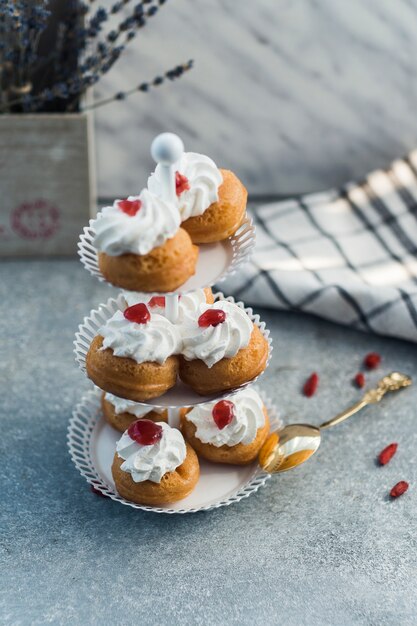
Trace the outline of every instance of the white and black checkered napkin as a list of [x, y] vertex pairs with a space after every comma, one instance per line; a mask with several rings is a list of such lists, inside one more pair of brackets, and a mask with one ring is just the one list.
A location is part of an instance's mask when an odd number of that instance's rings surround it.
[[237, 298], [256, 305], [311, 313], [362, 330], [417, 341], [417, 149], [405, 159], [394, 161], [388, 170], [372, 172], [363, 182], [347, 184], [343, 189], [307, 195], [297, 199], [268, 204], [257, 208], [254, 218], [257, 229], [257, 244], [251, 261], [222, 287]]

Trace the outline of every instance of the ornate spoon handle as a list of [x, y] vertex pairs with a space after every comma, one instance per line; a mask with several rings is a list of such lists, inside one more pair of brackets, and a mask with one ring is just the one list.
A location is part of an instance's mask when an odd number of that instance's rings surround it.
[[404, 374], [397, 372], [392, 372], [392, 373], [384, 377], [378, 382], [377, 387], [366, 392], [362, 399], [358, 402], [344, 411], [340, 413], [330, 420], [320, 425], [320, 429], [325, 429], [336, 425], [342, 422], [359, 411], [367, 405], [379, 402], [387, 392], [392, 392], [411, 385], [412, 381], [410, 377]]

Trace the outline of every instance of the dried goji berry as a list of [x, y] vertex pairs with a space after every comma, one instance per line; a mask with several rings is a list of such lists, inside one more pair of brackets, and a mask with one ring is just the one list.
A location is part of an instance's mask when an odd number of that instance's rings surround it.
[[357, 387], [359, 388], [363, 388], [365, 384], [365, 377], [363, 373], [359, 372], [359, 374], [358, 372], [354, 378], [354, 381]]
[[380, 453], [378, 457], [378, 460], [381, 465], [384, 465], [388, 463], [397, 451], [398, 445], [397, 443], [391, 443], [383, 449]]
[[394, 498], [398, 497], [404, 494], [408, 489], [409, 488], [409, 484], [405, 481], [400, 481], [391, 489], [390, 494], [391, 497]]
[[311, 374], [311, 375], [306, 381], [304, 384], [303, 388], [303, 392], [306, 397], [310, 397], [314, 395], [317, 389], [319, 380], [318, 374], [315, 372]]
[[97, 489], [92, 485], [91, 484], [90, 488], [92, 492], [96, 495], [103, 497], [108, 497], [108, 496], [99, 490]]
[[366, 355], [364, 360], [364, 364], [366, 368], [371, 370], [376, 368], [380, 365], [381, 361], [381, 357], [378, 353], [374, 352], [371, 352]]

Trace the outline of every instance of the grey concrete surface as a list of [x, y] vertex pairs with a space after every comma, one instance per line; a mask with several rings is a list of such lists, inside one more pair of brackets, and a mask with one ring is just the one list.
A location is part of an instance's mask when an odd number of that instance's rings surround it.
[[[79, 624], [166, 625], [278, 624], [293, 625], [416, 625], [417, 599], [416, 520], [417, 516], [416, 417], [417, 384], [327, 433], [318, 454], [301, 468], [273, 479], [261, 492], [238, 504], [212, 512], [181, 516], [160, 516], [134, 510], [94, 495], [73, 466], [66, 448], [66, 428], [73, 407], [89, 384], [73, 362], [72, 341], [77, 325], [90, 308], [106, 298], [111, 290], [89, 277], [77, 261], [2, 262], [0, 266], [1, 506], [1, 594], [0, 623], [7, 625]], [[366, 352], [377, 349], [383, 356], [383, 367], [368, 378], [372, 382], [388, 370], [399, 369], [417, 377], [416, 345], [362, 334], [311, 317], [261, 311], [274, 336], [275, 349], [272, 364], [260, 383], [276, 401], [287, 421], [320, 421], [330, 417], [360, 396], [350, 382]], [[305, 399], [299, 391], [303, 381], [312, 370], [318, 370], [322, 382], [315, 398]], [[392, 441], [400, 443], [397, 455], [387, 467], [379, 468], [374, 461], [379, 450]], [[410, 481], [410, 492], [392, 503], [386, 496], [391, 486], [401, 479]]]

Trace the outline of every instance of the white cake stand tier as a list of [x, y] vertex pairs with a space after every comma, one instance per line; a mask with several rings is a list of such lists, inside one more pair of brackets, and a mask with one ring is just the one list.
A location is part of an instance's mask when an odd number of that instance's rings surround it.
[[[256, 492], [270, 478], [270, 474], [264, 473], [256, 462], [247, 466], [233, 466], [211, 463], [200, 459], [200, 478], [193, 493], [178, 503], [157, 507], [140, 505], [126, 500], [117, 494], [111, 471], [111, 467], [117, 441], [120, 437], [120, 433], [107, 424], [102, 416], [100, 402], [101, 391], [96, 388], [85, 395], [75, 409], [68, 428], [67, 439], [70, 455], [76, 467], [87, 482], [104, 495], [120, 503], [133, 508], [157, 513], [180, 514], [211, 510], [238, 502]], [[269, 414], [272, 429], [281, 428], [282, 424], [275, 408], [264, 394], [260, 392]]]
[[[221, 282], [235, 273], [241, 264], [248, 261], [255, 244], [255, 231], [251, 218], [247, 217], [243, 223], [234, 235], [223, 241], [215, 243], [199, 245], [199, 255], [195, 274], [172, 294], [183, 294]], [[87, 270], [100, 281], [106, 281], [99, 268], [97, 251], [93, 244], [94, 232], [92, 225], [92, 220], [90, 220], [89, 226], [85, 227], [78, 244], [78, 253], [82, 263]], [[150, 295], [166, 295], [159, 292], [152, 292]]]
[[[74, 342], [76, 359], [82, 371], [86, 372], [86, 357], [92, 340], [98, 333], [98, 329], [118, 310], [125, 310], [126, 304], [123, 295], [119, 294], [116, 299], [111, 298], [97, 309], [91, 311], [80, 326]], [[258, 379], [258, 377], [241, 387], [211, 396], [201, 396], [180, 381], [170, 390], [163, 395], [147, 401], [143, 404], [164, 408], [188, 407], [228, 396]], [[258, 315], [253, 313], [252, 308], [245, 308], [243, 302], [237, 302], [236, 305], [244, 309], [254, 324], [259, 328], [269, 345], [269, 353], [266, 367], [268, 367], [272, 351], [272, 341], [269, 331]], [[224, 300], [234, 302], [233, 297], [226, 297], [221, 292], [214, 294], [215, 301]]]

